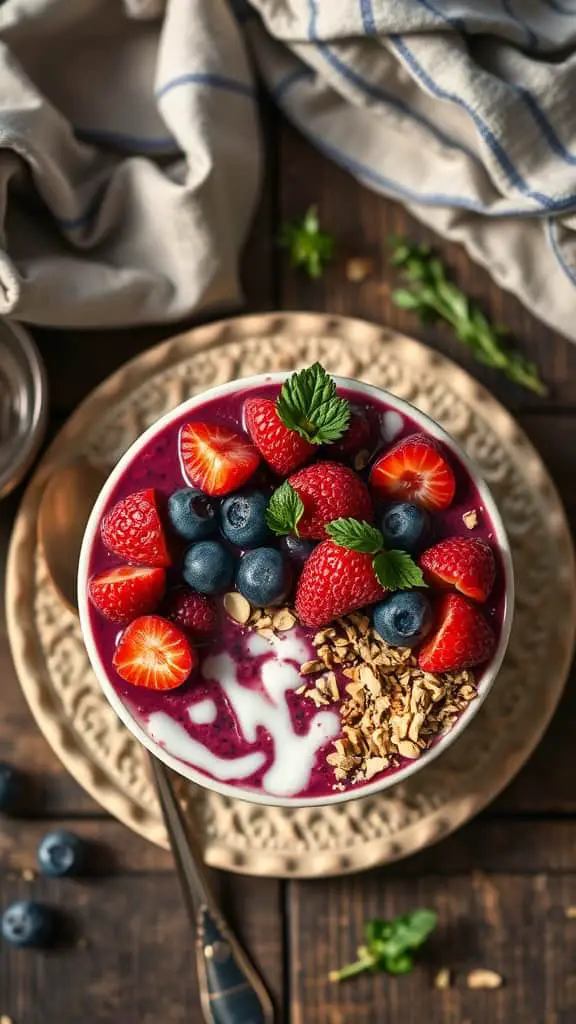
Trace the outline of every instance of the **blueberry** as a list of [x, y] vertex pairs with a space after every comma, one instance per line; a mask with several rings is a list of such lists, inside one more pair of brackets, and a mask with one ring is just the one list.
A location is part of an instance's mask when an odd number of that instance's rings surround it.
[[216, 531], [218, 523], [217, 514], [217, 503], [210, 497], [199, 490], [191, 488], [185, 488], [172, 493], [168, 500], [168, 517], [175, 532], [180, 536], [189, 541], [202, 540], [212, 536]]
[[53, 913], [44, 905], [28, 900], [20, 900], [8, 906], [2, 915], [1, 922], [1, 933], [5, 941], [14, 946], [23, 947], [40, 947], [46, 945], [49, 941], [53, 932], [54, 920]]
[[46, 834], [41, 841], [37, 853], [38, 862], [42, 872], [47, 876], [57, 877], [81, 874], [86, 862], [86, 844], [81, 838], [67, 831], [54, 831]]
[[429, 534], [430, 526], [430, 521], [426, 512], [414, 504], [406, 503], [398, 503], [389, 506], [384, 512], [381, 520], [380, 527], [387, 546], [408, 552], [414, 552], [424, 545]]
[[398, 591], [382, 602], [376, 605], [373, 610], [373, 623], [375, 631], [380, 635], [385, 642], [394, 647], [412, 647], [418, 644], [429, 632], [432, 624], [432, 615], [430, 601], [423, 593], [416, 591]]
[[307, 559], [316, 546], [317, 542], [288, 535], [282, 538], [282, 546], [290, 558], [297, 562], [302, 563]]
[[274, 548], [263, 547], [247, 553], [241, 558], [236, 580], [237, 587], [241, 594], [253, 605], [259, 607], [267, 607], [281, 604], [285, 599], [290, 588], [291, 580], [291, 573], [289, 564], [285, 556], [278, 550]]
[[11, 812], [16, 809], [22, 795], [22, 778], [15, 768], [4, 762], [0, 762], [0, 811], [5, 812]]
[[256, 547], [264, 544], [271, 539], [271, 534], [266, 521], [266, 511], [268, 504], [268, 496], [261, 491], [253, 490], [248, 490], [231, 495], [224, 500], [221, 507], [221, 529], [226, 539], [235, 545], [244, 548]]
[[202, 541], [190, 547], [185, 553], [182, 571], [185, 582], [193, 589], [204, 594], [213, 594], [226, 590], [231, 584], [234, 572], [234, 559], [230, 551], [220, 543], [216, 541]]

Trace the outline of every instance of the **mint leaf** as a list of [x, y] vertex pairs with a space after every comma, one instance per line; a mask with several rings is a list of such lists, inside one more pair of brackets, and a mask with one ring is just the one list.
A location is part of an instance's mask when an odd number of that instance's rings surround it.
[[317, 207], [312, 206], [308, 210], [301, 221], [283, 225], [278, 238], [279, 245], [289, 250], [291, 262], [294, 267], [302, 267], [312, 279], [318, 278], [322, 275], [325, 265], [333, 258], [335, 246], [334, 238], [328, 233], [320, 229]]
[[391, 550], [378, 553], [373, 562], [373, 567], [376, 577], [384, 588], [389, 591], [405, 590], [417, 587], [426, 587], [422, 571], [407, 552], [396, 550]]
[[380, 971], [392, 974], [402, 974], [410, 972], [414, 965], [413, 953], [426, 941], [436, 926], [437, 916], [433, 910], [420, 909], [404, 915], [400, 915], [391, 920], [373, 919], [367, 922], [365, 930], [367, 944], [358, 948], [358, 960], [338, 970], [330, 972], [329, 979], [335, 981], [341, 981], [367, 971]]
[[349, 403], [337, 395], [336, 386], [333, 380], [318, 362], [309, 367], [293, 374], [287, 379], [282, 388], [276, 404], [276, 410], [284, 426], [295, 431], [311, 444], [323, 444], [335, 441], [342, 437], [348, 428], [350, 420], [350, 410]]
[[383, 549], [383, 537], [380, 531], [364, 521], [360, 521], [352, 518], [339, 518], [326, 526], [326, 532], [339, 546], [364, 553], [375, 554]]
[[298, 536], [298, 524], [304, 512], [304, 505], [299, 495], [286, 480], [271, 496], [266, 512], [266, 521], [269, 528], [277, 535], [286, 535], [292, 533]]

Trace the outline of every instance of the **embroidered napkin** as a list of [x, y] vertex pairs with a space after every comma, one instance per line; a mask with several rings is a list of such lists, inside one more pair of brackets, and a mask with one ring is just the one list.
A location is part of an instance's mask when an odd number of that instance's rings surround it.
[[548, 324], [576, 338], [576, 106], [573, 101], [576, 70], [576, 0], [209, 0], [6, 0], [0, 12], [0, 312], [38, 323], [89, 326], [165, 321], [240, 301], [236, 263], [257, 196], [261, 161], [254, 76], [247, 49], [279, 106], [316, 146], [371, 188], [399, 199], [432, 228], [463, 243], [473, 257]]

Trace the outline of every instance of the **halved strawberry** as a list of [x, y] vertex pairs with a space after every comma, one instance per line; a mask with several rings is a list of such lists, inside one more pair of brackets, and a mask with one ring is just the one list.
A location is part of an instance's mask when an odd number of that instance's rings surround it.
[[133, 685], [159, 691], [173, 689], [183, 684], [190, 675], [197, 662], [197, 657], [184, 633], [172, 623], [157, 615], [151, 615], [138, 618], [131, 623], [122, 634], [113, 656], [113, 665], [120, 677]]
[[260, 463], [260, 454], [245, 436], [226, 426], [193, 422], [181, 427], [179, 439], [179, 451], [182, 471], [184, 476], [191, 485], [200, 488], [203, 492], [212, 496], [225, 495], [241, 487], [254, 473]]
[[442, 597], [436, 610], [436, 627], [434, 633], [429, 637], [421, 648], [418, 657], [418, 665], [424, 672], [437, 673], [462, 670], [476, 666], [490, 659], [494, 652], [496, 644], [495, 635], [481, 612], [475, 605], [459, 594], [449, 594]]
[[137, 617], [152, 612], [157, 606], [164, 595], [166, 580], [166, 574], [164, 568], [153, 568], [137, 566], [122, 566], [102, 572], [91, 578], [88, 585], [89, 595], [93, 603], [106, 618], [116, 623], [126, 623]]
[[402, 439], [375, 461], [370, 474], [370, 484], [378, 493], [398, 499], [407, 500], [430, 510], [446, 509], [451, 503], [454, 497], [456, 485], [452, 468], [439, 447], [423, 434], [415, 434]]
[[295, 430], [288, 429], [282, 422], [276, 408], [276, 403], [270, 399], [260, 398], [252, 398], [245, 401], [244, 414], [247, 428], [254, 443], [272, 470], [279, 475], [286, 475], [310, 458], [316, 450], [316, 446], [305, 439]]
[[494, 554], [489, 545], [479, 538], [454, 537], [442, 540], [422, 554], [419, 563], [423, 571], [426, 582], [444, 589], [452, 586], [468, 597], [480, 603], [486, 602], [494, 584], [496, 569]]
[[101, 535], [103, 543], [109, 550], [130, 562], [155, 567], [166, 567], [171, 563], [163, 528], [158, 510], [155, 490], [151, 488], [133, 493], [116, 503], [103, 519], [101, 526]]

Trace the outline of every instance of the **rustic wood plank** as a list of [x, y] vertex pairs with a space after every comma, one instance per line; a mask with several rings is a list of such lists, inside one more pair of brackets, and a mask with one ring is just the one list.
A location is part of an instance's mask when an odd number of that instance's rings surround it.
[[[58, 908], [63, 916], [63, 947], [47, 952], [13, 950], [0, 942], [0, 1015], [6, 1014], [17, 1024], [78, 1024], [83, 1020], [95, 1024], [159, 1024], [185, 1024], [201, 1020], [196, 983], [193, 938], [174, 873], [121, 876], [93, 882], [37, 878], [32, 884], [0, 877], [0, 903], [2, 907], [16, 898], [32, 897]], [[280, 1007], [282, 1002], [282, 943], [279, 884], [271, 880], [241, 880], [226, 887], [224, 907]]]
[[[547, 328], [528, 313], [515, 298], [499, 289], [484, 271], [472, 264], [461, 246], [441, 240], [409, 215], [398, 204], [385, 199], [363, 186], [320, 154], [289, 126], [282, 129], [280, 158], [282, 170], [280, 205], [280, 220], [298, 219], [311, 204], [318, 204], [323, 227], [338, 239], [338, 257], [319, 281], [310, 282], [303, 273], [291, 270], [285, 257], [281, 303], [288, 309], [326, 310], [388, 324], [424, 341], [452, 358], [485, 384], [512, 409], [576, 404], [576, 346]], [[393, 234], [405, 235], [414, 240], [431, 242], [454, 273], [455, 280], [470, 296], [478, 300], [487, 314], [508, 327], [523, 353], [537, 362], [552, 391], [550, 399], [542, 400], [508, 382], [499, 374], [479, 365], [444, 326], [421, 327], [414, 316], [396, 308], [390, 298], [392, 276], [387, 264], [386, 239]], [[360, 285], [346, 280], [345, 266], [348, 256], [368, 256], [374, 260], [374, 274]]]
[[[576, 923], [566, 917], [566, 909], [575, 903], [576, 876], [459, 875], [440, 881], [435, 876], [399, 877], [391, 870], [380, 870], [369, 875], [293, 886], [290, 909], [293, 1024], [374, 1024], [420, 1024], [424, 1019], [432, 1024], [570, 1024], [576, 1012]], [[420, 907], [433, 907], [439, 915], [439, 925], [415, 972], [408, 977], [390, 978], [372, 973], [338, 985], [327, 981], [328, 971], [355, 958], [356, 947], [362, 943], [364, 922], [373, 916], [390, 917]], [[468, 972], [477, 968], [488, 968], [501, 974], [505, 984], [498, 991], [471, 991], [465, 983]], [[436, 991], [433, 978], [441, 967], [453, 971], [453, 987], [447, 991]]]
[[[576, 819], [550, 820], [544, 817], [503, 816], [491, 810], [443, 841], [406, 860], [393, 864], [389, 870], [393, 875], [454, 875], [482, 871], [486, 873], [557, 873], [576, 872]], [[18, 877], [38, 874], [36, 854], [39, 842], [49, 829], [66, 828], [85, 838], [89, 844], [89, 874], [102, 879], [125, 874], [157, 873], [162, 874], [173, 870], [172, 854], [146, 841], [112, 818], [103, 815], [99, 818], [93, 817], [61, 820], [56, 817], [46, 821], [3, 818], [0, 834], [0, 874]], [[230, 875], [230, 885], [244, 885], [243, 876]]]

